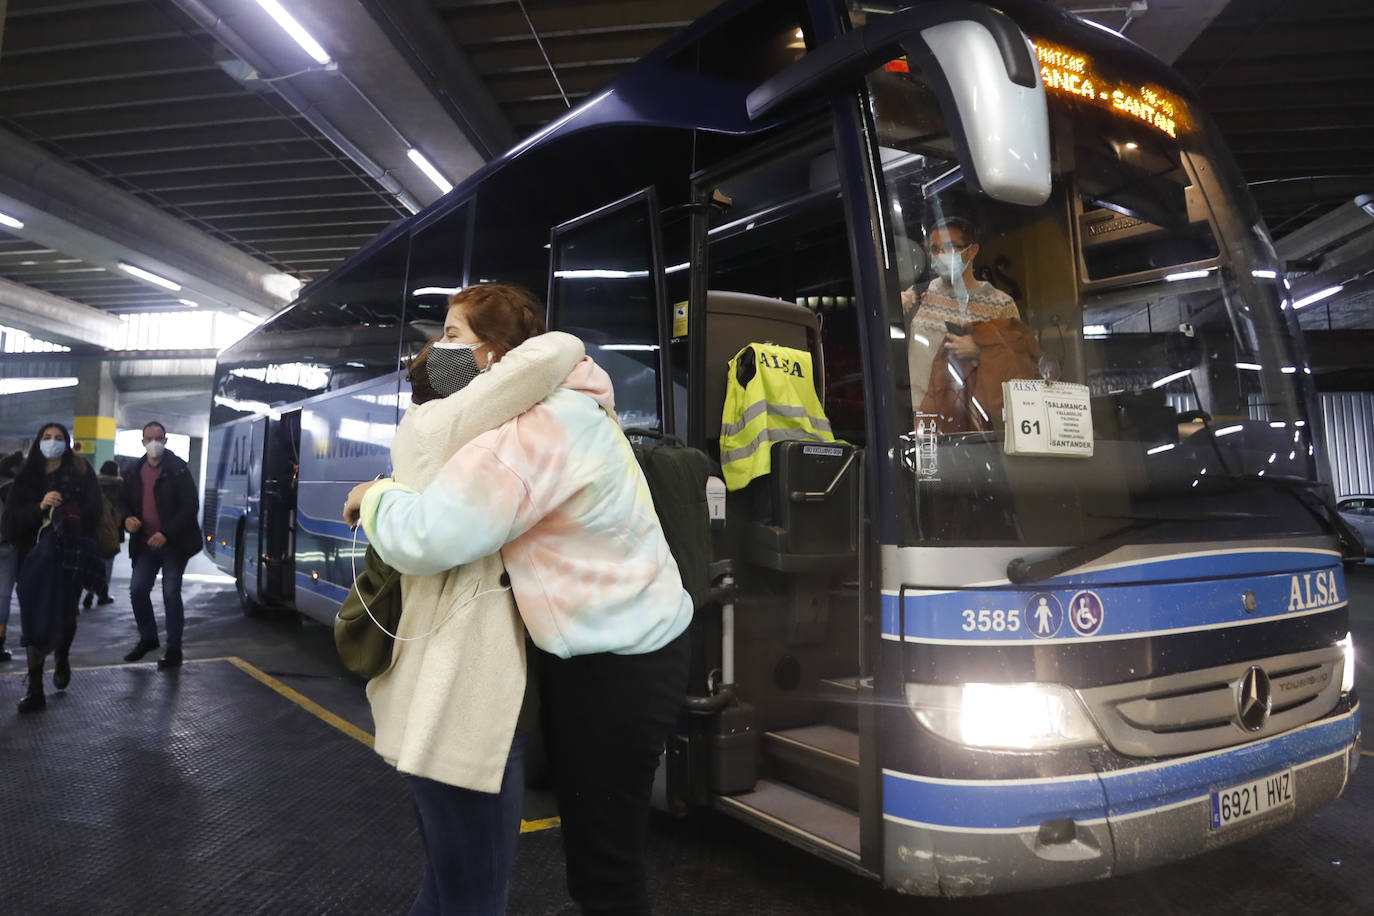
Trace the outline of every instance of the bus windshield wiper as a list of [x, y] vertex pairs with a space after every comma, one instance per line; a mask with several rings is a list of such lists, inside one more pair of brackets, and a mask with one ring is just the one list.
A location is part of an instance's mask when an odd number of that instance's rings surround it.
[[1046, 580], [1105, 555], [1131, 541], [1135, 534], [1162, 524], [1206, 521], [1224, 518], [1256, 518], [1261, 516], [1254, 513], [1240, 512], [1219, 512], [1215, 513], [1152, 515], [1137, 514], [1125, 515], [1089, 515], [1095, 518], [1121, 518], [1131, 520], [1128, 524], [1084, 544], [1073, 547], [1051, 556], [1033, 562], [1019, 556], [1008, 563], [1006, 574], [1010, 582], [1018, 585]]
[[1362, 539], [1352, 526], [1321, 496], [1330, 486], [1304, 477], [1289, 475], [1241, 475], [1233, 474], [1211, 479], [1208, 489], [1213, 491], [1226, 489], [1226, 484], [1238, 484], [1232, 489], [1240, 489], [1244, 486], [1258, 486], [1292, 495], [1304, 509], [1336, 538], [1345, 562], [1362, 561], [1366, 555]]

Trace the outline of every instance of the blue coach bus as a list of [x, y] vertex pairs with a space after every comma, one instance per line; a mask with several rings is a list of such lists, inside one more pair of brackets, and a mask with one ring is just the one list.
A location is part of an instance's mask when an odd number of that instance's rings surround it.
[[1312, 384], [1280, 260], [1214, 125], [1176, 74], [1124, 38], [1033, 0], [901, 4], [867, 0], [737, 0], [725, 4], [416, 216], [393, 226], [218, 359], [204, 525], [209, 555], [236, 580], [244, 608], [281, 607], [329, 622], [351, 583], [352, 536], [336, 516], [348, 487], [387, 470], [390, 436], [409, 399], [400, 363], [440, 329], [451, 291], [489, 281], [517, 282], [547, 295], [550, 325], [579, 335], [614, 380], [622, 423], [671, 431], [719, 459], [728, 360], [751, 341], [808, 350], [833, 443], [775, 442], [771, 473], [728, 495], [714, 534], [717, 586], [693, 622], [694, 656], [682, 724], [660, 768], [666, 807], [711, 806], [902, 892], [958, 896], [1054, 885], [1134, 872], [1271, 830], [1339, 797], [1358, 761], [1359, 719], [1342, 563], [1361, 554], [1323, 485]]

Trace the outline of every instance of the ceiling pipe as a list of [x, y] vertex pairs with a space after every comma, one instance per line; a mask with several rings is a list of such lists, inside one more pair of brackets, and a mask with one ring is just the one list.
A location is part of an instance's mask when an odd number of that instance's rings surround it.
[[1366, 175], [1304, 176], [1258, 181], [1249, 183], [1250, 192], [1261, 205], [1271, 206], [1289, 203], [1309, 203], [1322, 198], [1350, 198], [1374, 192], [1374, 174]]

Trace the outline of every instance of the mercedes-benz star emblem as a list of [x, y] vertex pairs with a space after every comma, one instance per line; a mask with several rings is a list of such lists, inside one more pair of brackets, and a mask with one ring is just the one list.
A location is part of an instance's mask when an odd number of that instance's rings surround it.
[[1269, 716], [1272, 706], [1271, 684], [1267, 675], [1260, 667], [1252, 666], [1240, 681], [1237, 703], [1239, 721], [1248, 731], [1258, 731], [1263, 727]]

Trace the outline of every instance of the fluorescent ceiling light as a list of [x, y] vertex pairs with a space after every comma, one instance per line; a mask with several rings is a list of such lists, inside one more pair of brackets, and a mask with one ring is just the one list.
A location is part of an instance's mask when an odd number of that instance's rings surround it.
[[656, 351], [660, 348], [656, 345], [644, 344], [601, 344], [598, 349], [610, 351], [645, 351], [643, 352]]
[[1335, 285], [1304, 297], [1293, 302], [1292, 308], [1296, 310], [1334, 295], [1343, 289], [1343, 285]]
[[1259, 364], [1239, 362], [1235, 364], [1236, 368], [1241, 369], [1255, 371], [1262, 371], [1263, 367]]
[[23, 222], [15, 218], [9, 216], [0, 212], [0, 226], [4, 226], [8, 228], [16, 229], [21, 229], [25, 226]]
[[1153, 455], [1174, 449], [1177, 446], [1173, 443], [1170, 443], [1161, 445], [1147, 450], [1147, 455]]
[[271, 16], [290, 37], [318, 63], [324, 65], [330, 63], [331, 59], [329, 55], [315, 40], [276, 0], [256, 0], [259, 6]]
[[452, 295], [461, 291], [463, 287], [424, 287], [413, 290], [412, 296], [438, 295]]
[[1289, 366], [1280, 367], [1283, 374], [1295, 374], [1297, 371], [1297, 367]]
[[1278, 275], [1276, 271], [1260, 269], [1258, 270], [1252, 270], [1251, 273], [1252, 277], [1263, 279], [1277, 279]]
[[48, 378], [10, 378], [0, 379], [0, 395], [4, 395], [77, 386], [79, 380], [74, 377], [50, 377]]
[[119, 262], [118, 267], [126, 272], [147, 282], [175, 292], [182, 290], [182, 286], [170, 280], [130, 264]]
[[1241, 425], [1232, 425], [1219, 429], [1214, 432], [1214, 436], [1219, 437], [1233, 434], [1241, 431], [1245, 428]]
[[195, 301], [183, 298], [178, 300], [180, 303], [189, 307], [195, 308], [199, 307], [199, 303]]
[[1186, 271], [1165, 275], [1164, 280], [1171, 282], [1192, 279], [1203, 278], [1207, 276], [1211, 273], [1211, 269], [1203, 269], [1199, 270]]
[[588, 279], [613, 279], [646, 278], [650, 275], [648, 271], [631, 271], [604, 269], [572, 269], [568, 270], [555, 271], [555, 278]]
[[1109, 334], [1107, 326], [1098, 324], [1086, 325], [1083, 328], [1083, 335], [1086, 337], [1104, 337]]
[[1190, 375], [1191, 370], [1182, 370], [1159, 379], [1152, 383], [1152, 389], [1161, 387], [1168, 384], [1173, 381], [1177, 380]]
[[453, 186], [422, 153], [416, 149], [412, 148], [407, 150], [407, 157], [445, 194], [452, 190]]

